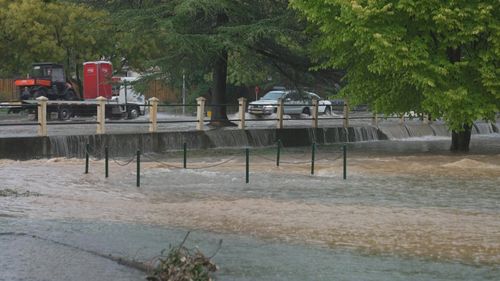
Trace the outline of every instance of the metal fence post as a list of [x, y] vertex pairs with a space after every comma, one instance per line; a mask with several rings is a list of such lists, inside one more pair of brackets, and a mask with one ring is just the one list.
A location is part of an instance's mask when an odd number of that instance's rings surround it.
[[109, 176], [109, 149], [107, 145], [105, 148], [105, 177], [108, 178]]
[[86, 147], [85, 156], [85, 174], [88, 174], [89, 170], [89, 157], [90, 145], [88, 142], [85, 147]]
[[343, 146], [343, 179], [346, 180], [347, 176], [347, 146], [345, 143]]
[[318, 128], [318, 99], [315, 97], [313, 97], [312, 100], [312, 128]]
[[311, 175], [314, 175], [315, 161], [315, 155], [316, 147], [316, 143], [313, 143], [312, 145], [312, 149], [311, 166]]
[[199, 97], [196, 99], [197, 103], [197, 130], [203, 130], [204, 125], [205, 105], [206, 99], [203, 97]]
[[344, 99], [344, 120], [343, 124], [344, 128], [348, 128], [349, 126], [349, 101], [346, 97], [346, 99]]
[[137, 165], [136, 186], [139, 187], [140, 187], [140, 154], [141, 154], [140, 150], [137, 150]]
[[246, 151], [246, 182], [248, 185], [249, 181], [249, 148], [246, 148], [245, 153]]
[[38, 134], [40, 136], [47, 136], [47, 104], [48, 98], [41, 96], [36, 99], [38, 102], [38, 123], [39, 121]]
[[150, 97], [149, 101], [151, 105], [149, 113], [149, 122], [150, 120], [149, 132], [153, 133], [157, 132], [158, 127], [157, 122], [157, 116], [159, 99], [155, 97], [151, 98]]
[[276, 166], [280, 167], [280, 162], [281, 146], [281, 141], [282, 140], [278, 139], [277, 144], [277, 151], [276, 162]]
[[183, 168], [186, 169], [187, 167], [187, 143], [184, 143], [183, 146]]
[[277, 116], [278, 120], [277, 127], [278, 129], [282, 129], [283, 127], [283, 119], [284, 107], [284, 103], [282, 98], [280, 98], [278, 99], [277, 110]]
[[245, 119], [246, 105], [247, 101], [246, 98], [242, 97], [238, 99], [239, 105], [239, 119], [240, 119], [238, 128], [241, 129], [245, 129]]
[[96, 98], [97, 104], [97, 128], [96, 133], [99, 134], [105, 134], [105, 108], [107, 99], [105, 97], [99, 96], [100, 97]]

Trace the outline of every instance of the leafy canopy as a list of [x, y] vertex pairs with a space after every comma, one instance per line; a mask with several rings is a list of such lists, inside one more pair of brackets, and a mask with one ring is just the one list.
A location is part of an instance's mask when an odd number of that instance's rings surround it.
[[0, 74], [7, 75], [18, 75], [26, 72], [33, 62], [48, 61], [60, 62], [69, 65], [73, 65], [86, 59], [99, 59], [101, 54], [101, 44], [105, 38], [96, 31], [105, 28], [99, 20], [105, 16], [104, 12], [94, 10], [82, 5], [35, 0], [22, 0], [16, 1], [0, 0], [0, 62]]
[[[69, 75], [74, 75], [81, 71], [83, 62], [103, 59], [112, 61], [116, 70], [127, 64], [140, 68], [142, 60], [150, 54], [154, 48], [148, 39], [149, 34], [144, 33], [139, 36], [132, 34], [121, 25], [115, 25], [110, 19], [110, 15], [106, 10], [94, 8], [84, 3], [74, 3], [74, 1], [15, 0], [0, 0], [0, 62], [0, 76], [10, 77], [25, 74], [29, 71], [32, 63], [46, 61], [64, 63]], [[137, 40], [142, 44], [136, 44]]]
[[459, 0], [452, 1], [424, 0], [290, 0], [292, 7], [302, 12], [310, 22], [316, 25], [321, 32], [321, 36], [315, 41], [316, 58], [320, 68], [341, 68], [347, 71], [346, 79], [347, 86], [341, 91], [356, 102], [367, 102], [378, 112], [397, 113], [413, 110], [429, 112], [436, 117], [442, 117], [453, 130], [461, 131], [464, 125], [471, 125], [473, 121], [480, 119], [494, 119], [495, 113], [500, 111], [500, 2], [496, 0], [477, 1]]
[[[144, 60], [146, 68], [155, 69], [159, 75], [171, 81], [179, 81], [183, 74], [187, 74], [189, 79], [197, 79], [210, 77], [223, 51], [228, 53], [227, 81], [234, 85], [259, 85], [269, 77], [273, 77], [273, 82], [294, 85], [313, 84], [314, 80], [309, 70], [310, 64], [307, 47], [310, 38], [303, 32], [307, 24], [297, 16], [297, 12], [288, 8], [288, 1], [282, 0], [159, 0], [137, 1], [109, 0], [107, 1], [84, 1], [100, 7], [108, 9], [116, 25], [121, 26], [135, 36], [144, 33], [154, 34], [151, 39], [159, 50]], [[133, 43], [141, 43], [132, 37]]]

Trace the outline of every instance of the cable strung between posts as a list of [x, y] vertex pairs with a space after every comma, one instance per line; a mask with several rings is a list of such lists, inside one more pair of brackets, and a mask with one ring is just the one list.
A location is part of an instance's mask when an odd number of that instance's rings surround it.
[[169, 164], [158, 160], [146, 154], [144, 154], [144, 156], [153, 161], [157, 163], [165, 166], [169, 168], [180, 169], [193, 170], [197, 170], [211, 168], [215, 167], [220, 166], [229, 162], [236, 159], [238, 157], [236, 156], [232, 157], [219, 163], [209, 165], [200, 167], [192, 168], [185, 168]]
[[111, 158], [113, 161], [115, 163], [120, 166], [126, 166], [130, 164], [136, 159], [136, 155], [134, 155], [128, 160], [124, 161], [120, 163], [121, 162], [114, 157], [112, 155]]
[[[342, 154], [340, 152], [339, 154], [336, 158], [330, 159], [326, 156], [327, 155], [330, 153], [327, 153], [322, 153], [319, 148], [318, 146], [317, 151], [318, 155], [319, 154], [326, 155], [324, 156], [320, 158], [316, 160], [319, 160], [317, 161], [326, 160], [330, 160], [334, 161], [339, 159], [342, 158]], [[335, 154], [337, 153], [333, 152], [331, 154]]]
[[128, 165], [132, 163], [134, 161], [136, 156], [134, 155], [132, 158], [127, 161], [126, 161], [122, 163], [119, 162], [119, 161], [112, 157], [113, 162], [118, 165], [123, 167]]
[[[322, 157], [316, 159], [316, 162], [325, 160], [330, 161], [334, 161], [339, 159], [343, 157], [340, 153], [336, 158], [330, 159], [329, 160], [328, 153], [324, 153]], [[310, 160], [304, 161], [295, 161], [291, 162], [291, 161], [280, 160], [280, 163], [291, 164], [306, 164], [310, 163]], [[267, 161], [274, 162], [277, 160], [261, 155], [257, 154], [253, 154], [257, 157], [265, 160]], [[306, 153], [303, 153], [304, 157], [295, 157], [290, 155], [286, 155], [286, 157], [303, 160], [306, 155], [307, 157]], [[321, 153], [318, 148], [317, 149], [317, 153]], [[285, 157], [284, 153], [283, 155], [282, 153], [282, 157]], [[287, 153], [291, 153], [293, 152], [289, 152]]]
[[[287, 162], [287, 161], [280, 160], [280, 163], [291, 164], [301, 164], [310, 163], [310, 160], [302, 162], [302, 161]], [[257, 154], [252, 154], [255, 156], [259, 158], [263, 159], [267, 161], [274, 162], [272, 163], [276, 162], [276, 159], [274, 159], [264, 156]], [[302, 158], [295, 158], [298, 159], [304, 159]], [[293, 156], [292, 158], [294, 158]]]
[[233, 160], [237, 159], [237, 156], [233, 156], [233, 157], [229, 159], [219, 163], [211, 165], [200, 167], [193, 168], [189, 168], [187, 169], [195, 170], [211, 168], [215, 167], [220, 166], [229, 162]]
[[[297, 156], [287, 155], [291, 158], [298, 159], [304, 159], [304, 157], [309, 156], [310, 156], [306, 150], [305, 152], [303, 152], [301, 156]], [[282, 146], [283, 152], [288, 154], [292, 154], [295, 152], [292, 152], [286, 149], [286, 147]]]
[[264, 156], [256, 154], [252, 154], [255, 156], [259, 158], [263, 159], [267, 161], [274, 162], [276, 162], [276, 159], [274, 159]]
[[154, 158], [147, 154], [143, 154], [145, 157], [153, 161], [154, 162], [167, 167], [167, 168], [178, 169], [183, 169], [183, 167], [181, 167], [169, 164], [165, 162], [163, 162]]

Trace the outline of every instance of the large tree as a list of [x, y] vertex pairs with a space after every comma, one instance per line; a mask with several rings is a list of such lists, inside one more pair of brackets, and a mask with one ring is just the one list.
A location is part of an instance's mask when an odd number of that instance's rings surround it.
[[[0, 76], [9, 77], [21, 76], [29, 72], [32, 63], [49, 61], [63, 63], [66, 69], [66, 76], [81, 87], [81, 71], [83, 62], [103, 59], [112, 61], [118, 71], [125, 64], [139, 65], [139, 61], [146, 57], [150, 50], [151, 43], [132, 44], [131, 34], [127, 30], [113, 24], [107, 11], [94, 8], [82, 3], [73, 3], [69, 1], [27, 0], [0, 0]], [[143, 35], [134, 39], [147, 41]]]
[[[28, 0], [13, 1], [9, 0], [0, 0], [0, 61], [0, 73], [4, 76], [15, 76], [27, 73], [34, 62], [49, 61], [65, 63], [68, 78], [78, 73], [79, 68], [84, 60], [93, 60], [100, 59], [102, 45], [109, 40], [101, 35], [105, 27], [102, 23], [101, 19], [105, 18], [105, 13], [85, 6], [66, 3], [59, 3], [54, 1]], [[75, 76], [79, 81], [79, 75]]]
[[430, 0], [380, 0], [376, 1], [362, 0], [291, 0], [292, 6], [303, 13], [309, 21], [317, 26], [322, 33], [316, 42], [320, 67], [327, 68], [341, 68], [347, 71], [344, 95], [358, 102], [367, 102], [377, 111], [391, 114], [413, 110], [424, 111], [444, 120], [452, 131], [452, 151], [468, 151], [471, 129], [474, 121], [480, 119], [493, 120], [500, 107], [500, 2], [496, 0], [477, 1], [459, 0], [452, 1]]
[[304, 85], [321, 78], [332, 84], [340, 79], [336, 71], [323, 71], [311, 75], [306, 46], [310, 38], [303, 32], [306, 26], [304, 21], [297, 17], [296, 12], [288, 8], [288, 0], [166, 0], [132, 1], [110, 0], [108, 1], [93, 1], [97, 6], [109, 8], [118, 24], [122, 25], [133, 34], [154, 34], [154, 41], [160, 52], [147, 61], [151, 69], [171, 80], [185, 73], [205, 77], [212, 81], [211, 93], [212, 115], [211, 125], [229, 125], [226, 113], [226, 90], [228, 79], [235, 84], [251, 83], [262, 77], [278, 75], [294, 86]]

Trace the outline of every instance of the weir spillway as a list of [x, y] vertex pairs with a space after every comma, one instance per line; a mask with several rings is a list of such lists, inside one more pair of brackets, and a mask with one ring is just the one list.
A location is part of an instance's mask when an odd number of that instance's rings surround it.
[[[0, 138], [0, 158], [20, 160], [57, 157], [78, 158], [84, 157], [87, 142], [94, 152], [103, 151], [106, 146], [110, 148], [114, 156], [121, 157], [129, 156], [137, 150], [146, 153], [162, 153], [170, 151], [181, 150], [185, 143], [189, 149], [232, 148], [245, 147], [265, 147], [275, 145], [278, 138], [286, 147], [301, 146], [306, 146], [313, 143], [324, 144], [386, 140], [394, 140], [421, 137], [450, 137], [450, 132], [444, 123], [421, 124], [414, 124], [410, 123], [402, 124], [389, 123], [378, 126], [355, 126], [347, 128], [339, 127], [312, 128], [258, 129], [252, 129], [242, 130], [234, 128], [226, 128], [201, 131], [189, 131], [146, 133], [129, 133], [94, 135], [64, 135], [44, 137], [18, 137]], [[490, 134], [499, 133], [500, 124], [496, 123], [476, 122], [473, 128], [472, 134]]]

